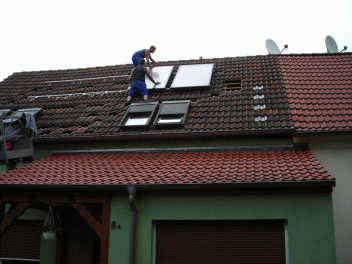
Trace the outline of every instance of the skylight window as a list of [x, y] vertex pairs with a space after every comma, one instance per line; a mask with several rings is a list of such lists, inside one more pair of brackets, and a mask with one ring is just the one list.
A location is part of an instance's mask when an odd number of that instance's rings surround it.
[[191, 101], [189, 100], [183, 100], [181, 101], [166, 101], [162, 102], [162, 104], [156, 117], [154, 124], [155, 127], [183, 127], [185, 123], [188, 113], [189, 106]]
[[149, 115], [143, 114], [137, 114], [135, 115], [130, 115], [127, 119], [125, 123], [125, 126], [134, 126], [138, 125], [138, 126], [142, 125], [146, 125], [148, 121]]
[[155, 116], [156, 110], [158, 103], [159, 102], [150, 102], [148, 103], [134, 103], [130, 106], [122, 120], [119, 125], [120, 128], [124, 130], [131, 129], [147, 129], [152, 122], [152, 121]]
[[159, 118], [156, 123], [159, 124], [165, 124], [169, 123], [174, 124], [178, 124], [182, 123], [182, 122], [184, 118], [184, 116], [182, 115], [171, 115], [169, 116], [163, 116], [159, 117]]

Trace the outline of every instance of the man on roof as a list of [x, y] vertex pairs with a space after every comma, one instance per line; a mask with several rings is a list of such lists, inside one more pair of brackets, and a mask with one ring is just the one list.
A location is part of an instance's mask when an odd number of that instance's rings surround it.
[[146, 58], [148, 66], [151, 68], [155, 67], [150, 65], [149, 58], [153, 63], [157, 64], [158, 63], [154, 61], [150, 55], [155, 52], [156, 48], [156, 47], [152, 45], [149, 49], [143, 49], [134, 53], [132, 57], [132, 61], [135, 68], [136, 67], [139, 65], [139, 60], [142, 58]]
[[147, 75], [152, 82], [156, 85], [160, 84], [160, 82], [155, 82], [155, 81], [145, 66], [145, 62], [144, 58], [139, 60], [139, 65], [136, 67], [132, 69], [130, 77], [130, 83], [132, 83], [130, 90], [128, 95], [126, 104], [130, 104], [132, 99], [136, 96], [137, 92], [139, 92], [143, 97], [144, 102], [148, 101], [149, 96], [145, 81], [145, 75]]

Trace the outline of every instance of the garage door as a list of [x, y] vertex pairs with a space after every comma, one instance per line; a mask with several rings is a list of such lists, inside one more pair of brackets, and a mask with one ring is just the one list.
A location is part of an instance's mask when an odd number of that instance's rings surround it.
[[[1, 238], [0, 245], [0, 260], [11, 260], [13, 261], [10, 263], [23, 263], [18, 260], [25, 260], [26, 263], [31, 263], [30, 260], [34, 261], [38, 263], [39, 259], [41, 235], [40, 230], [37, 224], [33, 221], [19, 220], [14, 223], [6, 229]], [[6, 261], [3, 263], [7, 263]]]
[[162, 220], [160, 221], [155, 221], [155, 261], [157, 264], [188, 263], [213, 263], [244, 263], [248, 264], [257, 263], [285, 263], [285, 241], [284, 220], [223, 220], [209, 221], [205, 220], [199, 221], [192, 221]]

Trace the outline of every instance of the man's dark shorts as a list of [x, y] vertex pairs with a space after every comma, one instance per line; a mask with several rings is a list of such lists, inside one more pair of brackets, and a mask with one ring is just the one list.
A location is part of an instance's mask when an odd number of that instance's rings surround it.
[[133, 54], [132, 59], [132, 60], [134, 67], [137, 67], [139, 65], [139, 61], [141, 58], [140, 56], [137, 52]]
[[142, 96], [147, 95], [149, 99], [149, 97], [148, 90], [147, 90], [145, 82], [139, 81], [134, 81], [131, 86], [128, 96], [132, 96], [130, 97], [134, 98], [138, 92], [142, 95]]

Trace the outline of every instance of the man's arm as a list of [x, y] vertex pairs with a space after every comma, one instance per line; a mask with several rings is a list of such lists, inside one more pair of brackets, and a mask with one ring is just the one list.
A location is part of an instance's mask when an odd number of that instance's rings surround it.
[[129, 78], [129, 81], [131, 85], [132, 83], [132, 79], [133, 77], [134, 67], [131, 72], [131, 74]]
[[149, 58], [153, 61], [150, 56], [150, 51], [147, 49], [145, 49], [144, 52], [145, 52], [145, 56], [147, 61], [147, 65], [151, 68], [153, 68], [153, 65], [152, 67], [149, 61]]
[[155, 82], [155, 81], [145, 66], [143, 66], [143, 68], [149, 79], [156, 85], [160, 84], [160, 82]]

